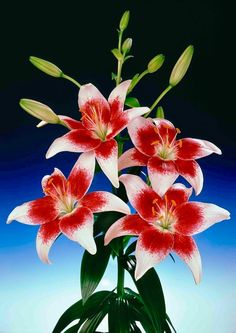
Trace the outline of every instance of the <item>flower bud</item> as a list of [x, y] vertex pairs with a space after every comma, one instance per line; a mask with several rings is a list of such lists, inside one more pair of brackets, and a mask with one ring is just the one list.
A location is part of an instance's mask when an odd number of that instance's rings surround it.
[[123, 32], [127, 27], [129, 22], [130, 12], [131, 11], [125, 11], [121, 18], [119, 26], [120, 30], [121, 31]]
[[58, 116], [53, 112], [51, 108], [50, 108], [46, 105], [34, 100], [28, 99], [21, 99], [19, 104], [22, 108], [23, 109], [31, 115], [37, 118], [46, 122], [47, 123], [55, 124], [60, 123], [60, 120]]
[[192, 45], [189, 45], [184, 51], [178, 60], [173, 69], [170, 76], [169, 83], [172, 86], [174, 86], [178, 84], [182, 79], [186, 73], [191, 62], [192, 56], [193, 56], [194, 48]]
[[127, 38], [123, 43], [122, 48], [122, 52], [126, 54], [129, 52], [132, 46], [132, 40], [131, 38]]
[[40, 58], [35, 57], [31, 55], [29, 59], [32, 64], [40, 70], [47, 74], [52, 76], [55, 77], [60, 77], [64, 74], [63, 73], [57, 66], [52, 63], [47, 61]]
[[153, 73], [157, 71], [162, 65], [164, 63], [165, 57], [163, 54], [160, 54], [156, 56], [148, 63], [148, 68], [147, 68], [149, 73]]
[[156, 118], [160, 118], [164, 119], [165, 118], [164, 115], [164, 111], [162, 107], [160, 105], [157, 109], [156, 114]]

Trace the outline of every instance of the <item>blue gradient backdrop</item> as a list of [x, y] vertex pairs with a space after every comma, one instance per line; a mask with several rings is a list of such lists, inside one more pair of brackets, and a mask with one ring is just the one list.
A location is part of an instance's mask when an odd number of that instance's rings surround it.
[[[168, 71], [179, 54], [190, 41], [196, 46], [196, 54], [189, 75], [163, 102], [167, 117], [181, 129], [183, 137], [188, 136], [210, 140], [223, 150], [223, 156], [212, 155], [199, 161], [205, 178], [203, 191], [195, 200], [217, 204], [231, 211], [231, 220], [220, 223], [195, 237], [202, 255], [203, 267], [203, 280], [199, 286], [195, 285], [189, 270], [177, 257], [175, 265], [169, 258], [156, 267], [164, 288], [168, 312], [178, 333], [236, 333], [235, 306], [236, 292], [235, 288], [236, 274], [235, 260], [236, 252], [235, 240], [236, 228], [235, 220], [236, 212], [236, 174], [234, 128], [230, 112], [222, 113], [221, 100], [215, 98], [224, 92], [224, 87], [219, 87], [217, 80], [221, 72], [214, 73], [216, 63], [215, 54], [223, 45], [223, 39], [219, 31], [221, 27], [222, 9], [219, 4], [207, 1], [196, 7], [184, 1], [170, 1], [169, 6], [164, 4], [159, 8], [156, 2], [118, 2], [108, 5], [104, 1], [88, 16], [89, 6], [85, 4], [78, 18], [74, 7], [56, 8], [48, 6], [46, 12], [40, 9], [37, 14], [30, 10], [36, 17], [25, 14], [23, 6], [18, 8], [24, 19], [14, 18], [19, 27], [13, 35], [6, 33], [5, 42], [9, 49], [3, 56], [9, 66], [4, 66], [1, 87], [2, 114], [0, 144], [1, 148], [0, 191], [0, 333], [50, 333], [62, 312], [80, 297], [79, 280], [80, 263], [83, 251], [80, 246], [61, 236], [51, 250], [52, 265], [45, 265], [40, 262], [35, 251], [35, 240], [37, 228], [14, 222], [9, 225], [4, 224], [8, 215], [15, 206], [42, 196], [40, 183], [43, 176], [52, 172], [55, 165], [67, 175], [79, 155], [67, 153], [62, 153], [49, 160], [44, 157], [47, 149], [54, 138], [65, 133], [65, 129], [50, 125], [36, 130], [36, 121], [18, 108], [18, 100], [23, 97], [37, 99], [49, 105], [59, 114], [77, 117], [77, 89], [70, 83], [47, 77], [33, 69], [27, 62], [27, 57], [32, 54], [51, 60], [66, 68], [71, 75], [81, 68], [80, 82], [93, 82], [107, 96], [112, 86], [109, 80], [109, 72], [114, 69], [114, 62], [110, 60], [109, 48], [114, 47], [116, 35], [114, 31], [119, 17], [127, 7], [131, 8], [133, 19], [130, 30], [136, 39], [135, 50], [138, 54], [137, 68], [132, 63], [130, 71], [134, 73], [140, 70], [150, 58], [160, 51], [170, 56], [166, 63], [167, 69], [160, 73], [159, 79], [148, 78], [137, 91], [143, 105], [150, 105], [157, 94], [164, 88], [163, 84], [168, 78]], [[111, 289], [116, 279], [116, 266], [112, 260], [99, 288]], [[109, 189], [109, 183], [102, 174], [95, 178], [91, 189]], [[64, 23], [57, 21], [58, 14], [61, 18], [63, 13], [66, 18]], [[162, 13], [157, 24], [157, 10]], [[35, 37], [31, 37], [30, 30], [34, 29]], [[127, 286], [132, 284], [127, 276]], [[150, 14], [150, 6], [155, 9]], [[10, 8], [6, 8], [6, 14], [10, 12]]]

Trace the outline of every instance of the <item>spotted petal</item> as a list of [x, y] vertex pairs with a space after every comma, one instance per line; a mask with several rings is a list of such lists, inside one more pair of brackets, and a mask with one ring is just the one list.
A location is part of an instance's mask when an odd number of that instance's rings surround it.
[[220, 154], [222, 154], [221, 150], [211, 142], [204, 140], [195, 139], [189, 138], [185, 138], [181, 140], [178, 140], [176, 143], [178, 147], [178, 158], [186, 160], [196, 159], [204, 157], [209, 155], [213, 153]]
[[175, 161], [175, 163], [176, 167], [180, 175], [184, 177], [191, 185], [194, 189], [197, 196], [201, 191], [203, 186], [203, 176], [202, 171], [199, 165], [196, 161], [192, 160], [183, 160], [179, 159]]
[[59, 212], [57, 205], [57, 202], [50, 197], [48, 196], [32, 201], [25, 203], [21, 206], [17, 206], [9, 215], [7, 221], [8, 224], [15, 220], [24, 224], [34, 225], [47, 223], [54, 220], [58, 216]]
[[230, 213], [226, 210], [214, 204], [209, 203], [191, 202], [186, 202], [179, 206], [174, 210], [174, 214], [177, 220], [174, 226], [175, 230], [179, 233], [185, 235], [193, 235], [201, 232], [207, 229], [214, 224], [230, 218]]
[[173, 235], [168, 232], [162, 232], [157, 229], [153, 227], [146, 230], [141, 234], [138, 240], [135, 253], [137, 261], [135, 273], [135, 279], [137, 280], [141, 278], [148, 270], [161, 261], [167, 256], [172, 249], [173, 245]]
[[102, 170], [111, 182], [113, 186], [117, 188], [119, 187], [118, 172], [118, 148], [117, 143], [113, 138], [112, 140], [104, 142], [102, 142], [100, 146], [95, 150], [96, 158]]
[[148, 229], [151, 225], [146, 221], [142, 219], [139, 215], [135, 214], [133, 215], [128, 215], [117, 220], [108, 230], [105, 236], [105, 245], [107, 245], [112, 240], [115, 238], [123, 236], [128, 235], [136, 236], [141, 234], [143, 231]]
[[125, 99], [126, 99], [127, 92], [131, 82], [131, 80], [126, 80], [121, 83], [116, 87], [113, 90], [110, 94], [108, 100], [109, 103], [111, 108], [111, 118], [116, 118], [119, 113], [123, 111]]
[[101, 191], [95, 191], [97, 192], [93, 192], [86, 194], [80, 203], [84, 206], [87, 207], [94, 213], [109, 211], [115, 211], [120, 212], [126, 214], [130, 214], [130, 210], [127, 204], [120, 199], [120, 198], [109, 192]]
[[199, 284], [201, 280], [202, 270], [201, 259], [200, 254], [198, 250], [198, 248], [195, 242], [192, 238], [192, 237], [181, 235], [176, 233], [174, 236], [174, 242], [173, 251], [175, 251], [180, 257], [189, 267], [192, 272], [196, 284]]
[[81, 154], [70, 173], [69, 177], [68, 178], [68, 185], [71, 195], [79, 199], [83, 197], [89, 188], [93, 179], [95, 167], [95, 155], [93, 150], [92, 152], [88, 152]]
[[155, 126], [152, 122], [151, 119], [147, 119], [143, 117], [136, 117], [128, 126], [128, 131], [132, 141], [135, 147], [142, 153], [148, 156], [154, 156], [156, 153], [155, 143], [159, 141], [160, 141], [160, 137], [156, 131]]
[[66, 151], [69, 152], [84, 152], [92, 150], [98, 147], [101, 143], [100, 139], [94, 137], [94, 136], [93, 132], [86, 129], [81, 129], [77, 130], [77, 129], [69, 132], [63, 136], [58, 138], [52, 143], [47, 152], [46, 157], [47, 158], [49, 158], [57, 154], [57, 153]]
[[[128, 198], [131, 204], [137, 211], [141, 217], [147, 221], [154, 222], [156, 221], [156, 213], [160, 212], [160, 206], [158, 206], [162, 204], [162, 200], [154, 190], [148, 186], [140, 177], [134, 175], [130, 175], [126, 174], [127, 175], [121, 175], [119, 179], [125, 186]], [[154, 210], [154, 201], [155, 203], [155, 213]]]
[[147, 166], [148, 174], [149, 177], [153, 188], [160, 196], [163, 196], [169, 188], [174, 182], [177, 179], [178, 175], [175, 164], [173, 161], [165, 161], [156, 156], [149, 159]]
[[135, 148], [131, 148], [123, 153], [120, 157], [118, 161], [118, 169], [121, 170], [128, 167], [137, 166], [146, 166], [148, 162], [149, 158], [148, 156], [143, 154], [140, 152]]
[[55, 220], [45, 224], [41, 225], [37, 235], [36, 242], [36, 248], [39, 258], [45, 263], [50, 263], [48, 256], [49, 251], [51, 247], [55, 241], [61, 233], [59, 226], [59, 220], [57, 219]]
[[61, 219], [59, 224], [61, 232], [65, 234], [68, 238], [79, 243], [83, 247], [91, 254], [96, 254], [96, 244], [93, 237], [93, 215], [90, 209], [83, 207], [79, 207], [72, 212], [72, 213], [64, 215]]

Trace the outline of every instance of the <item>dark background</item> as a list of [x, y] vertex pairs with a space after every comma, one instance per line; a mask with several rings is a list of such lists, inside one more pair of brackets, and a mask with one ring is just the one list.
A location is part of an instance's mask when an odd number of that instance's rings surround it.
[[150, 105], [158, 94], [165, 88], [172, 67], [180, 54], [188, 44], [194, 44], [195, 50], [192, 65], [184, 81], [163, 100], [162, 105], [166, 107], [166, 116], [172, 120], [181, 119], [181, 124], [185, 125], [185, 131], [197, 135], [200, 129], [207, 136], [217, 143], [223, 142], [231, 146], [233, 138], [227, 126], [233, 130], [232, 114], [227, 106], [228, 100], [228, 85], [226, 69], [228, 65], [225, 36], [226, 32], [225, 24], [226, 19], [225, 12], [226, 6], [223, 1], [134, 1], [101, 1], [68, 1], [63, 3], [51, 1], [45, 3], [40, 1], [28, 3], [24, 2], [5, 4], [1, 16], [2, 33], [1, 40], [2, 49], [1, 54], [1, 116], [5, 120], [0, 122], [3, 131], [34, 121], [29, 117], [23, 115], [18, 105], [18, 100], [22, 97], [35, 98], [47, 103], [58, 113], [64, 112], [76, 116], [76, 99], [77, 89], [67, 82], [51, 78], [36, 70], [27, 60], [31, 54], [56, 63], [66, 73], [76, 78], [82, 83], [93, 82], [106, 94], [111, 90], [110, 72], [115, 71], [116, 65], [115, 60], [109, 50], [117, 46], [117, 29], [120, 18], [125, 9], [131, 9], [131, 21], [125, 36], [133, 38], [133, 53], [136, 57], [125, 64], [123, 78], [128, 78], [132, 75], [143, 70], [150, 59], [159, 52], [167, 55], [164, 67], [157, 73], [145, 79], [136, 91], [144, 105]]

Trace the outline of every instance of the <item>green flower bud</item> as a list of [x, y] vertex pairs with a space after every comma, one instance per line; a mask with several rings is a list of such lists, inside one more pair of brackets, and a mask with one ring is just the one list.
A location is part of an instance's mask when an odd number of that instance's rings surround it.
[[130, 12], [131, 11], [125, 11], [121, 18], [119, 26], [120, 30], [121, 31], [123, 32], [127, 27], [129, 22]]
[[52, 63], [47, 61], [40, 58], [35, 57], [31, 55], [29, 59], [32, 64], [40, 70], [47, 74], [52, 76], [55, 77], [60, 77], [64, 74], [63, 73], [57, 66]]
[[194, 48], [192, 45], [189, 45], [184, 51], [178, 60], [173, 69], [170, 76], [169, 83], [172, 86], [174, 86], [178, 84], [182, 79], [186, 73], [191, 62], [192, 56], [193, 56]]
[[122, 52], [126, 54], [129, 52], [132, 46], [132, 39], [130, 38], [128, 38], [123, 42], [122, 47]]
[[164, 115], [164, 111], [162, 107], [160, 105], [157, 109], [156, 114], [156, 118], [160, 118], [164, 119], [165, 118]]
[[162, 65], [164, 63], [165, 57], [163, 54], [160, 54], [156, 56], [148, 63], [148, 68], [147, 68], [149, 73], [153, 73], [157, 71]]
[[19, 105], [20, 103], [21, 108], [23, 109], [31, 115], [37, 118], [46, 122], [47, 123], [55, 124], [60, 123], [60, 120], [58, 116], [53, 112], [51, 108], [50, 108], [46, 105], [34, 100], [28, 99], [21, 99]]

